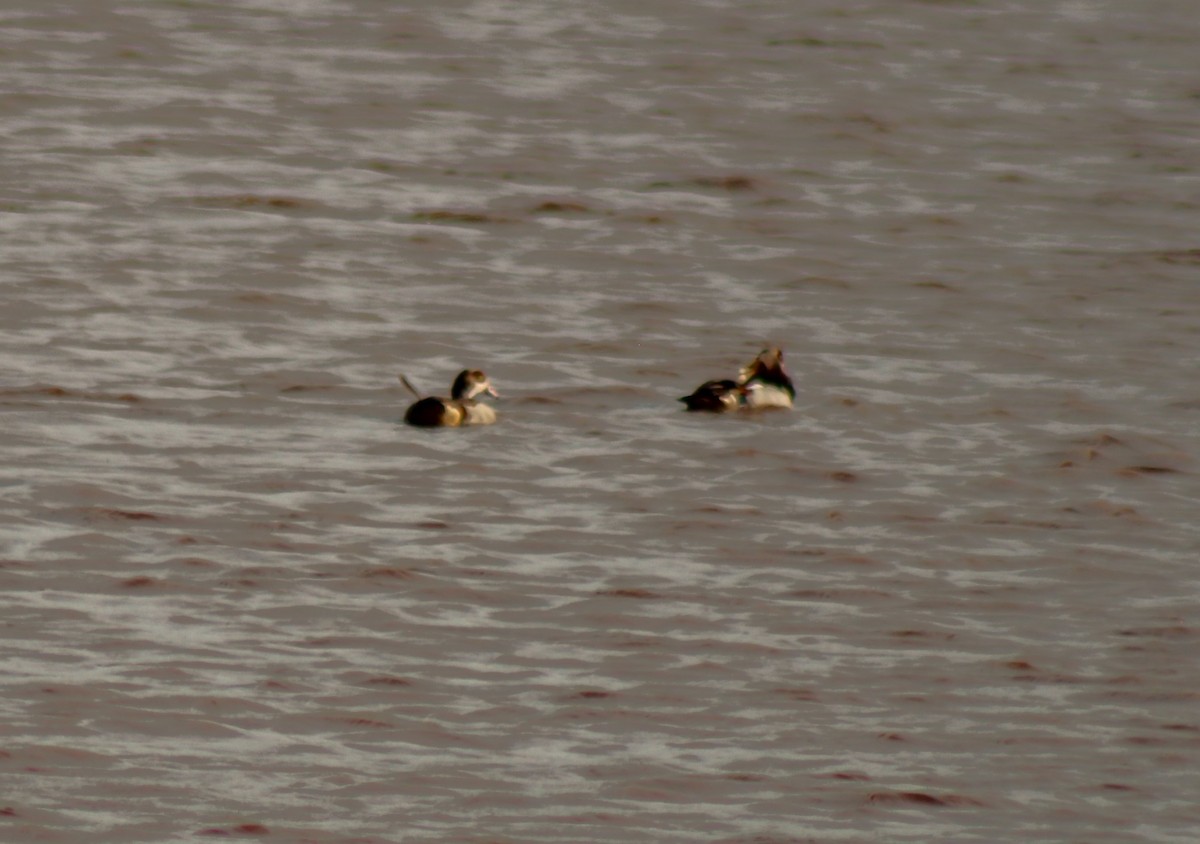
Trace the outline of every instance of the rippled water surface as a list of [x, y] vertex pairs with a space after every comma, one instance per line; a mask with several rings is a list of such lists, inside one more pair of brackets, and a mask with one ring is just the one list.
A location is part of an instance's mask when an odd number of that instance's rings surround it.
[[[1187, 1], [893, 2], [483, 0], [432, 4], [310, 0], [47, 3], [13, 0], [0, 13], [6, 83], [0, 102], [2, 425], [0, 838], [17, 842], [169, 842], [224, 837], [324, 844], [956, 842], [1193, 842], [1200, 824], [1200, 528], [1196, 520], [1200, 271], [1200, 21]], [[729, 377], [767, 343], [783, 346], [800, 391], [795, 411], [725, 417], [688, 414], [673, 400], [708, 378]], [[463, 366], [484, 367], [502, 394], [495, 427], [424, 432], [399, 424], [408, 398], [396, 375], [440, 393]]]

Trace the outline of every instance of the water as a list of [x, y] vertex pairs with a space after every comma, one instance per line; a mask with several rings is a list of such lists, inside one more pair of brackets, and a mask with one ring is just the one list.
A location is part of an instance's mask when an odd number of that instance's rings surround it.
[[[166, 842], [225, 836], [327, 844], [393, 842], [1193, 842], [1199, 822], [1197, 413], [1197, 23], [1188, 2], [793, 3], [462, 2], [424, 5], [312, 2], [12, 4], [0, 15], [6, 63], [0, 220], [4, 249], [0, 591], [4, 622], [0, 815], [6, 841]], [[684, 414], [674, 399], [708, 378], [730, 376], [767, 342], [782, 345], [801, 392], [795, 412], [731, 418]], [[400, 373], [437, 392], [465, 365], [485, 368], [503, 395], [496, 427], [434, 432], [404, 428]]]

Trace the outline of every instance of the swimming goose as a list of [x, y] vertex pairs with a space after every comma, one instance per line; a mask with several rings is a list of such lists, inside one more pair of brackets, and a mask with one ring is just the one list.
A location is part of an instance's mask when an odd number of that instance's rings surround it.
[[774, 407], [792, 407], [795, 392], [793, 383], [783, 367], [783, 352], [776, 348], [767, 348], [750, 363], [740, 369], [737, 380], [710, 380], [701, 385], [692, 394], [679, 398], [689, 411], [723, 412]]
[[451, 388], [451, 398], [433, 397], [421, 397], [419, 393], [402, 374], [399, 379], [419, 399], [405, 411], [404, 421], [410, 425], [422, 427], [454, 427], [468, 425], [485, 425], [494, 423], [497, 417], [493, 408], [476, 400], [476, 396], [486, 393], [495, 397], [499, 395], [483, 372], [479, 370], [463, 370], [456, 378]]

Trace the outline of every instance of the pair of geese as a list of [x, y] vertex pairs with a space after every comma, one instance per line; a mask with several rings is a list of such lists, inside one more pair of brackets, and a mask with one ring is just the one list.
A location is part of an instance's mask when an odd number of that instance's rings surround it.
[[[680, 398], [688, 411], [724, 412], [770, 408], [792, 408], [795, 393], [794, 386], [783, 365], [783, 351], [777, 348], [767, 348], [740, 370], [736, 379], [711, 380], [701, 384], [692, 394]], [[420, 427], [451, 427], [493, 424], [497, 417], [493, 407], [476, 399], [482, 395], [500, 396], [483, 371], [467, 369], [459, 373], [452, 385], [450, 397], [423, 397], [402, 374], [399, 379], [417, 399], [406, 411], [404, 420], [407, 424]]]

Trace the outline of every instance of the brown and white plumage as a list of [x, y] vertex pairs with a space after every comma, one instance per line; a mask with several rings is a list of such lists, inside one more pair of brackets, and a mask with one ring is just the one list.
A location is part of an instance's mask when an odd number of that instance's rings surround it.
[[784, 408], [792, 408], [795, 396], [795, 389], [792, 380], [784, 368], [782, 350], [777, 348], [766, 348], [755, 359], [739, 371], [738, 382], [744, 388], [756, 387], [744, 390], [744, 406], [748, 409], [755, 409], [775, 407]]
[[498, 397], [498, 393], [492, 386], [486, 375], [481, 370], [463, 370], [456, 378], [451, 388], [451, 397], [422, 397], [403, 375], [400, 380], [419, 398], [405, 412], [404, 420], [407, 424], [420, 427], [457, 427], [467, 425], [486, 425], [494, 423], [497, 417], [492, 407], [477, 400], [477, 395], [486, 394]]
[[728, 412], [776, 407], [791, 408], [793, 403], [795, 392], [793, 383], [783, 367], [783, 352], [777, 348], [767, 348], [751, 362], [739, 370], [737, 379], [710, 380], [701, 385], [692, 393], [679, 399], [689, 411]]

